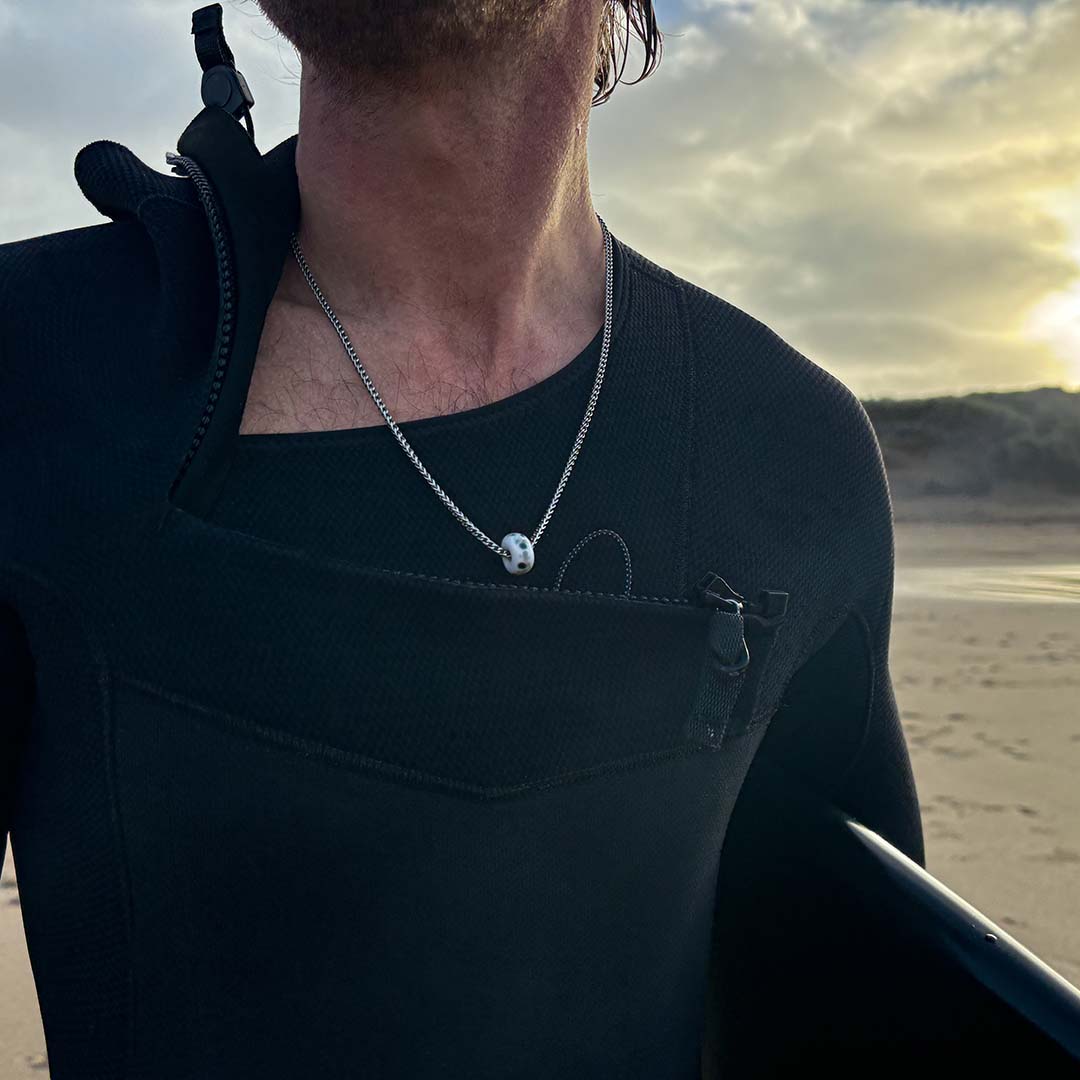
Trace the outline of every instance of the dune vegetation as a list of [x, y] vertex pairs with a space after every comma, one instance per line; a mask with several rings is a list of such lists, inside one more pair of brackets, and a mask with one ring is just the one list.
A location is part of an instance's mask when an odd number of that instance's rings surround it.
[[878, 435], [894, 500], [916, 500], [924, 504], [939, 500], [1030, 502], [1038, 501], [1080, 508], [1080, 393], [1049, 387], [1015, 392], [981, 392], [960, 396], [902, 400], [883, 398], [862, 402]]

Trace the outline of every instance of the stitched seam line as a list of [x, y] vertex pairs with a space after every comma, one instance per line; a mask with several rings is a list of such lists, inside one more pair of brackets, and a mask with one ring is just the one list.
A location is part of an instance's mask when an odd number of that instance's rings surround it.
[[99, 639], [91, 631], [84, 613], [51, 579], [28, 565], [13, 561], [0, 562], [0, 597], [7, 598], [14, 610], [18, 613], [16, 589], [8, 586], [8, 581], [19, 578], [31, 583], [72, 618], [89, 656], [93, 659], [95, 684], [98, 690], [103, 730], [107, 799], [111, 824], [117, 839], [117, 858], [126, 940], [124, 987], [126, 995], [124, 1024], [126, 1031], [126, 1045], [118, 1065], [120, 1078], [129, 1076], [136, 1049], [135, 969], [132, 953], [134, 938], [134, 905], [127, 845], [119, 805], [116, 776], [113, 699], [111, 694], [112, 678], [107, 657]]
[[[785, 697], [791, 681], [809, 657], [819, 648], [823, 648], [828, 642], [830, 635], [819, 643], [818, 638], [820, 628], [833, 620], [839, 613], [842, 617], [832, 631], [837, 631], [851, 609], [849, 605], [841, 605], [827, 610], [815, 624], [812, 632], [808, 637], [808, 642], [796, 656], [777, 702], [782, 702]], [[775, 714], [775, 712], [764, 713], [757, 719], [753, 718], [743, 730], [748, 731], [770, 721]]]
[[628, 771], [667, 759], [688, 756], [700, 751], [698, 746], [682, 744], [663, 750], [649, 751], [582, 769], [519, 784], [485, 787], [398, 765], [261, 724], [229, 711], [212, 708], [169, 689], [119, 672], [113, 681], [136, 689], [156, 699], [169, 701], [187, 709], [205, 723], [220, 721], [235, 734], [239, 733], [273, 745], [340, 766], [348, 766], [402, 780], [410, 780], [474, 796], [481, 800], [491, 800], [563, 786], [615, 772]]
[[695, 428], [697, 411], [695, 407], [696, 389], [696, 359], [685, 291], [681, 286], [678, 290], [678, 303], [683, 335], [686, 342], [686, 353], [684, 388], [687, 415], [684, 422], [685, 432], [683, 443], [683, 515], [681, 543], [677, 556], [681, 562], [680, 572], [676, 580], [681, 582], [680, 589], [684, 594], [689, 590], [688, 573], [688, 554], [690, 543], [693, 469], [696, 462], [697, 443]]
[[[546, 593], [560, 597], [577, 596], [590, 598], [655, 602], [676, 605], [696, 606], [686, 597], [664, 597], [641, 594], [629, 595], [583, 590], [564, 590], [549, 586], [514, 585], [507, 583], [482, 582], [424, 574], [418, 572], [370, 566], [333, 558], [318, 558], [319, 564], [334, 568], [354, 571], [360, 574], [391, 575], [473, 588], [501, 590], [516, 592], [528, 591]], [[165, 527], [169, 514], [186, 516], [202, 526], [240, 538], [245, 542], [260, 546], [296, 559], [307, 559], [313, 557], [311, 552], [282, 545], [272, 540], [211, 523], [170, 503], [161, 521], [161, 527]]]
[[565, 572], [571, 561], [584, 546], [595, 537], [601, 535], [610, 535], [614, 537], [622, 548], [626, 570], [624, 595], [630, 598], [631, 594], [632, 577], [631, 560], [628, 548], [620, 534], [614, 530], [606, 528], [599, 528], [580, 540], [568, 554], [560, 567], [555, 584], [555, 588], [559, 589]]

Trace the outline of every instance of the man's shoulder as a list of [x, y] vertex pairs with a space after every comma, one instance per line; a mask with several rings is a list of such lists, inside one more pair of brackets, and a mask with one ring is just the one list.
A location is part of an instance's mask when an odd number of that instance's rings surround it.
[[81, 295], [139, 286], [162, 258], [182, 255], [193, 230], [204, 220], [198, 199], [186, 179], [161, 173], [147, 165], [123, 144], [102, 138], [82, 146], [73, 160], [73, 177], [84, 198], [107, 220], [0, 243], [0, 280], [6, 309], [14, 313], [48, 293], [63, 289], [71, 302]]
[[38, 370], [41, 350], [54, 351], [58, 337], [86, 349], [123, 336], [126, 327], [132, 337], [165, 319], [179, 301], [188, 299], [213, 257], [201, 204], [188, 181], [156, 172], [120, 143], [100, 139], [83, 147], [74, 158], [74, 178], [86, 200], [108, 220], [0, 243], [0, 345], [9, 371], [24, 359], [29, 371]]
[[761, 319], [722, 297], [671, 273], [668, 282], [682, 293], [691, 380], [692, 530], [703, 546], [715, 545], [730, 527], [752, 554], [756, 565], [769, 564], [774, 581], [790, 581], [806, 611], [843, 611], [869, 596], [876, 605], [891, 591], [892, 506], [883, 455], [870, 418], [856, 393], [838, 377], [811, 359]]
[[141, 223], [131, 220], [105, 222], [57, 231], [0, 244], [0, 349], [5, 377], [15, 382], [23, 396], [32, 395], [35, 384], [49, 385], [75, 365], [108, 352], [110, 342], [120, 342], [126, 329], [144, 325], [156, 315], [158, 270], [155, 252]]
[[153, 261], [153, 252], [149, 244], [145, 228], [135, 219], [95, 223], [0, 243], [0, 294], [9, 313], [16, 315], [60, 292], [70, 301], [77, 300], [80, 285], [89, 290], [116, 286], [115, 270], [126, 267], [136, 271]]
[[762, 320], [734, 303], [631, 250], [633, 266], [682, 294], [693, 369], [694, 390], [698, 413], [706, 416], [737, 413], [745, 424], [759, 419], [775, 425], [778, 434], [785, 429], [790, 437], [801, 430], [809, 435], [828, 428], [834, 446], [846, 434], [869, 450], [876, 449], [876, 438], [868, 414], [855, 392], [836, 375], [811, 359]]
[[102, 142], [84, 147], [76, 159], [75, 177], [87, 200], [108, 220], [0, 243], [0, 423], [10, 446], [20, 442], [36, 454], [51, 432], [65, 426], [73, 441], [136, 419], [138, 413], [113, 413], [124, 394], [151, 395], [182, 377], [190, 350], [209, 348], [217, 299], [213, 249], [200, 204], [179, 179], [156, 174], [121, 145]]
[[[683, 349], [680, 360], [687, 375], [691, 406], [689, 411], [696, 503], [701, 520], [712, 520], [733, 502], [772, 522], [782, 534], [802, 529], [807, 540], [823, 529], [838, 543], [847, 534], [855, 544], [855, 534], [885, 535], [892, 506], [881, 448], [869, 416], [855, 392], [838, 377], [815, 362], [763, 321], [734, 303], [651, 262], [648, 272], [680, 295]], [[822, 535], [819, 546], [828, 549]]]

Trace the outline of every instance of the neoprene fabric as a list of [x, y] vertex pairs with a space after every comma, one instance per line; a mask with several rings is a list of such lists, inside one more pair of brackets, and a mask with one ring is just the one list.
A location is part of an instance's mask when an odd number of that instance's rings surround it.
[[[179, 144], [209, 175], [223, 221], [216, 236], [191, 178], [158, 172], [113, 141], [91, 142], [75, 159], [76, 180], [109, 222], [1, 245], [0, 548], [3, 798], [54, 1080], [341, 1077], [598, 1077], [691, 1080], [724, 997], [762, 1005], [797, 1045], [843, 991], [810, 941], [759, 942], [755, 975], [710, 951], [717, 930], [754, 943], [754, 925], [732, 928], [749, 907], [764, 927], [789, 914], [793, 889], [807, 920], [827, 924], [834, 902], [810, 877], [755, 893], [756, 867], [776, 860], [745, 839], [780, 811], [743, 782], [772, 761], [924, 863], [918, 804], [887, 666], [894, 549], [888, 487], [874, 430], [853, 392], [744, 311], [658, 266], [617, 238], [614, 328], [606, 380], [577, 464], [525, 578], [515, 578], [448, 513], [386, 429], [238, 437], [258, 332], [296, 221], [295, 136], [261, 157], [221, 110], [203, 110]], [[546, 509], [580, 423], [599, 355], [600, 336], [552, 377], [490, 405], [401, 425], [427, 467], [467, 514], [497, 540], [509, 529], [531, 532]], [[712, 612], [694, 600], [693, 585], [711, 570], [748, 598], [767, 588], [791, 594], [785, 621], [768, 636], [747, 624], [751, 670], [731, 685], [717, 675], [708, 645]], [[818, 972], [819, 993], [786, 999], [784, 968]], [[709, 1052], [737, 1054], [738, 1030]], [[235, 274], [224, 293], [221, 244]], [[729, 834], [740, 861], [721, 858]]]

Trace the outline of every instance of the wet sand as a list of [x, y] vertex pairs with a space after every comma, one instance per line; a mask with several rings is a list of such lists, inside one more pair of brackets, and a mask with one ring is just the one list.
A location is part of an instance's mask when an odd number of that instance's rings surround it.
[[45, 1043], [39, 1016], [33, 981], [26, 952], [16, 886], [9, 851], [0, 882], [0, 1076], [5, 1080], [25, 1080], [48, 1077], [45, 1053]]
[[890, 653], [894, 689], [909, 745], [923, 819], [929, 870], [1066, 977], [1080, 987], [1080, 521], [1033, 525], [898, 524], [896, 528], [897, 569]]
[[[906, 520], [900, 507], [896, 527], [897, 570], [890, 655], [893, 684], [909, 744], [924, 823], [928, 869], [1074, 983], [1080, 986], [1080, 520], [1042, 520], [1029, 524], [1002, 521], [943, 524]], [[47, 1076], [44, 1047], [9, 858], [0, 889], [0, 1076], [5, 1080], [34, 1080]]]

